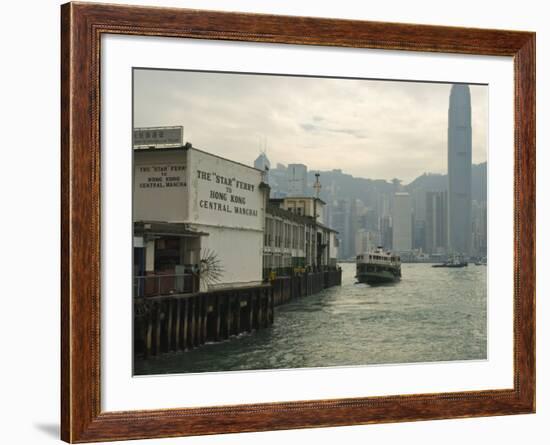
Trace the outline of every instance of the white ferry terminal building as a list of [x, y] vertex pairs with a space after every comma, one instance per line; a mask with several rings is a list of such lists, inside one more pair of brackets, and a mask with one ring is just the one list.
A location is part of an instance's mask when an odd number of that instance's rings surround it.
[[[335, 231], [324, 225], [322, 219], [324, 202], [317, 197], [297, 197], [269, 200], [270, 189], [265, 180], [265, 172], [250, 166], [218, 156], [182, 143], [181, 138], [170, 144], [155, 142], [155, 136], [167, 134], [174, 128], [134, 129], [134, 177], [133, 192], [134, 250], [134, 296], [146, 296], [179, 293], [206, 292], [218, 289], [258, 286], [275, 277], [336, 268], [337, 249]], [[136, 132], [149, 137], [150, 141], [143, 144], [136, 144]]]

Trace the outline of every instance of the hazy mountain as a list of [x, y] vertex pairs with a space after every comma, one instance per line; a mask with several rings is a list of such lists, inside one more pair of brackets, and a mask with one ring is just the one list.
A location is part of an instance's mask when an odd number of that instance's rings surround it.
[[[356, 177], [336, 169], [329, 171], [318, 171], [322, 185], [320, 197], [326, 201], [332, 199], [360, 199], [368, 207], [375, 207], [382, 194], [392, 194], [394, 190], [394, 184], [385, 180]], [[402, 186], [403, 190], [415, 195], [428, 191], [443, 191], [447, 189], [447, 174], [424, 173], [406, 185]], [[472, 165], [472, 199], [479, 201], [483, 198], [483, 187], [486, 182], [487, 168], [487, 162]], [[286, 176], [286, 170], [280, 163], [276, 168], [272, 169], [269, 174], [272, 181], [272, 190], [284, 195], [287, 191]], [[313, 185], [317, 171], [308, 171], [308, 195], [313, 196], [314, 192]]]

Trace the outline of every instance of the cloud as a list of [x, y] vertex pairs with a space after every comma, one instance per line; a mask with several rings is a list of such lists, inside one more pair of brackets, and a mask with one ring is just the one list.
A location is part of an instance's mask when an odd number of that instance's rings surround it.
[[312, 132], [319, 131], [320, 127], [312, 124], [307, 123], [304, 123], [300, 124], [300, 126], [304, 131], [308, 132]]
[[359, 139], [366, 139], [367, 137], [365, 133], [363, 131], [355, 129], [345, 128], [329, 128], [328, 131], [335, 133], [341, 133], [347, 135], [352, 136]]
[[[355, 176], [390, 179], [396, 177], [408, 182], [424, 172], [445, 173], [447, 156], [447, 118], [450, 84], [344, 79], [309, 78], [304, 77], [149, 70], [135, 70], [134, 123], [139, 126], [184, 125], [184, 140], [200, 148], [240, 162], [251, 164], [267, 140], [267, 154], [273, 164], [304, 163], [311, 169], [321, 170], [338, 168]], [[471, 85], [472, 106], [473, 158], [476, 163], [486, 161], [487, 129], [487, 87]]]

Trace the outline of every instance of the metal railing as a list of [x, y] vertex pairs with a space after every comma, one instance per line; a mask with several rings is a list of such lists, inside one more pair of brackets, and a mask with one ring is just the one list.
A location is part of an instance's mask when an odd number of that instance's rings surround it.
[[165, 274], [138, 276], [134, 276], [134, 297], [146, 297], [177, 294], [188, 293], [192, 293], [197, 291], [199, 287], [199, 276], [191, 273], [185, 273], [183, 274]]
[[274, 276], [275, 277], [287, 277], [299, 275], [303, 275], [305, 273], [311, 274], [312, 273], [325, 272], [336, 271], [340, 269], [335, 265], [324, 265], [315, 267], [311, 266], [301, 266], [279, 267], [270, 267], [262, 269], [263, 277], [264, 280], [269, 279]]

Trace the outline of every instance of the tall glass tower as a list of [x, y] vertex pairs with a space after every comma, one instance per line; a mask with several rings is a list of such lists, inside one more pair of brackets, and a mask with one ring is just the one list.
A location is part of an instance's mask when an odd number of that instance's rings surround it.
[[265, 172], [264, 181], [269, 184], [269, 170], [271, 165], [269, 160], [264, 150], [259, 155], [254, 162], [254, 168], [255, 168], [264, 172]]
[[470, 91], [468, 85], [456, 84], [451, 87], [448, 116], [448, 205], [449, 247], [452, 252], [470, 255], [471, 247], [471, 233], [472, 229], [471, 212], [472, 201], [471, 196], [472, 135], [471, 122], [471, 108]]

